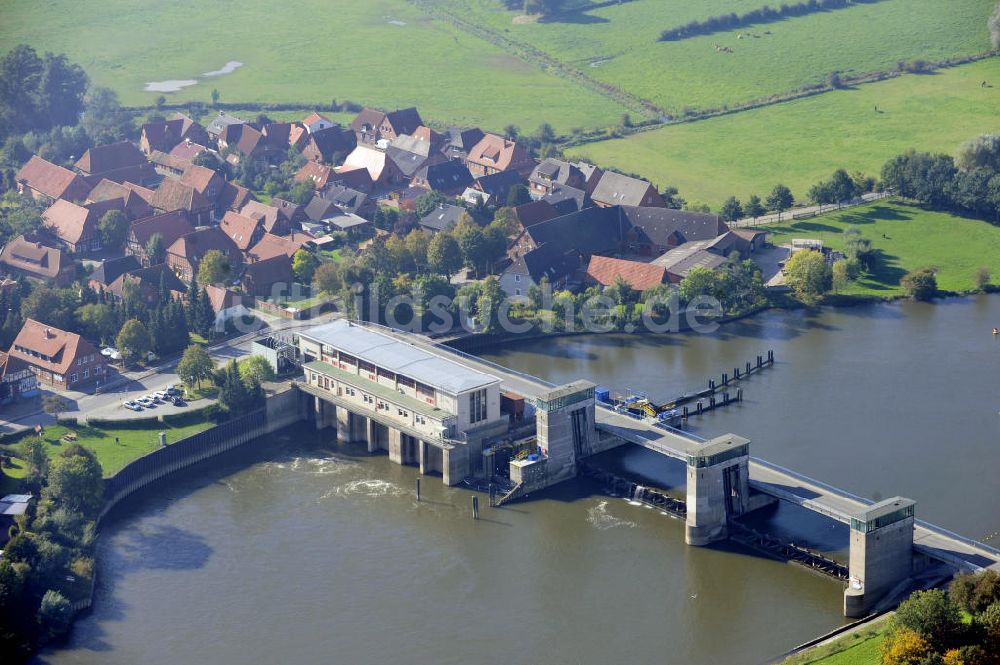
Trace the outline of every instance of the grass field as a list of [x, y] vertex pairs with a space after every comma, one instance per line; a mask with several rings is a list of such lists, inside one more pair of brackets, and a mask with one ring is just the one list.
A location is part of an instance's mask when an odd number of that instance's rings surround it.
[[975, 274], [978, 268], [987, 267], [996, 278], [1000, 278], [1000, 228], [979, 220], [967, 219], [897, 203], [882, 202], [787, 224], [767, 226], [772, 233], [770, 240], [776, 245], [789, 242], [793, 238], [817, 238], [833, 249], [842, 249], [847, 228], [857, 228], [879, 253], [878, 263], [870, 275], [853, 283], [842, 292], [846, 295], [893, 296], [903, 293], [898, 282], [905, 273], [916, 268], [933, 267], [938, 269], [937, 278], [939, 290], [958, 292], [975, 289]]
[[50, 457], [56, 456], [70, 444], [61, 439], [69, 431], [75, 432], [78, 437], [77, 443], [94, 452], [102, 466], [105, 476], [110, 476], [132, 461], [158, 448], [158, 432], [166, 432], [168, 445], [209, 428], [213, 423], [207, 421], [179, 427], [172, 427], [163, 423], [153, 422], [147, 427], [139, 428], [121, 428], [80, 426], [70, 427], [59, 425], [47, 426], [42, 437], [46, 444], [45, 449]]
[[[569, 150], [568, 154], [641, 174], [661, 186], [675, 185], [687, 200], [706, 202], [715, 209], [730, 194], [744, 199], [751, 193], [766, 194], [778, 181], [787, 184], [798, 198], [804, 199], [807, 188], [839, 167], [878, 174], [885, 160], [909, 148], [952, 153], [962, 141], [980, 133], [1000, 131], [1000, 59], [994, 58], [926, 75], [910, 75], [735, 114], [648, 131], [620, 139], [591, 143]], [[992, 87], [981, 88], [983, 79], [992, 83]]]
[[848, 634], [833, 642], [807, 651], [783, 661], [780, 665], [877, 665], [881, 662], [879, 652], [885, 631], [888, 627], [888, 620], [880, 619], [872, 625]]
[[[742, 103], [824, 81], [832, 70], [853, 75], [893, 68], [899, 60], [927, 59], [936, 60], [989, 50], [989, 37], [986, 22], [995, 0], [883, 0], [747, 28], [741, 32], [758, 36], [737, 39], [737, 31], [723, 32], [670, 43], [657, 42], [661, 30], [718, 14], [747, 11], [769, 3], [762, 0], [636, 0], [619, 4], [590, 0], [581, 0], [566, 4], [584, 9], [541, 23], [513, 24], [517, 12], [500, 12], [498, 0], [433, 0], [459, 14], [474, 16], [511, 38], [531, 44], [563, 62], [576, 65], [592, 77], [624, 89], [674, 114], [686, 107], [711, 108]], [[731, 48], [734, 53], [716, 53], [714, 44]]]
[[[567, 3], [573, 10], [551, 21], [521, 23], [496, 0], [303, 0], [281, 7], [259, 1], [200, 3], [193, 0], [109, 0], [96, 4], [65, 0], [7, 0], [0, 29], [0, 46], [5, 50], [22, 41], [42, 50], [64, 51], [85, 67], [96, 82], [116, 89], [125, 104], [150, 104], [158, 94], [142, 91], [148, 81], [198, 79], [198, 84], [167, 95], [172, 101], [209, 100], [212, 88], [219, 89], [222, 101], [326, 103], [333, 98], [387, 107], [418, 106], [425, 117], [438, 123], [478, 124], [496, 131], [510, 122], [531, 130], [546, 120], [558, 130], [615, 126], [626, 108], [578, 80], [570, 80], [513, 54], [512, 42], [538, 50], [553, 61], [578, 68], [584, 75], [676, 113], [685, 108], [710, 108], [747, 102], [823, 81], [832, 70], [851, 75], [893, 67], [898, 60], [938, 59], [980, 52], [988, 49], [987, 17], [996, 0], [883, 0], [749, 28], [747, 39], [728, 32], [669, 43], [657, 42], [659, 31], [693, 19], [759, 7], [762, 0], [634, 0], [620, 4], [583, 0]], [[212, 78], [199, 76], [234, 60], [245, 64], [233, 73]], [[445, 17], [433, 18], [419, 7], [421, 3]], [[732, 48], [733, 53], [716, 53], [715, 43]]]
[[511, 122], [535, 128], [544, 117], [561, 132], [577, 126], [614, 124], [625, 110], [609, 99], [505, 54], [501, 49], [477, 37], [458, 31], [449, 22], [433, 20], [404, 0], [327, 1], [301, 0], [289, 6], [262, 2], [197, 2], [193, 0], [108, 0], [98, 3], [81, 3], [68, 0], [10, 0], [4, 4], [0, 43], [4, 51], [21, 42], [39, 49], [65, 52], [86, 69], [96, 83], [116, 89], [125, 104], [151, 104], [159, 93], [142, 92], [146, 82], [194, 78], [234, 60], [245, 64], [232, 74], [200, 80], [198, 85], [165, 96], [173, 102], [195, 99], [208, 102], [212, 88], [219, 89], [222, 101], [328, 103], [333, 98], [387, 107], [417, 106], [426, 118], [441, 123], [478, 124], [497, 130]]

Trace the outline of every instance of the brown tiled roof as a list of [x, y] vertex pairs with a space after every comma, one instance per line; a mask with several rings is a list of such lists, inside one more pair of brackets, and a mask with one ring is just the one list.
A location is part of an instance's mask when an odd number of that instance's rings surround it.
[[235, 258], [239, 253], [235, 242], [219, 227], [214, 226], [196, 230], [182, 236], [173, 242], [167, 249], [167, 254], [186, 259], [193, 263], [198, 261], [208, 250], [217, 250], [221, 252], [228, 258]]
[[153, 211], [149, 203], [154, 193], [153, 191], [132, 183], [121, 184], [104, 178], [100, 183], [93, 188], [88, 197], [88, 202], [93, 203], [119, 200], [123, 201], [122, 208], [130, 220], [139, 219], [153, 215]]
[[161, 280], [169, 291], [181, 295], [187, 293], [187, 287], [166, 263], [156, 265], [131, 271], [120, 275], [108, 285], [107, 290], [119, 298], [123, 296], [125, 283], [136, 283], [144, 299], [152, 301], [158, 298]]
[[252, 285], [255, 295], [264, 295], [271, 289], [274, 284], [280, 283], [289, 284], [294, 281], [294, 275], [291, 258], [283, 253], [268, 259], [262, 260], [245, 266], [243, 273], [243, 280], [249, 280], [251, 284], [244, 283], [244, 289]]
[[42, 244], [39, 239], [35, 237], [17, 236], [6, 244], [0, 252], [0, 262], [10, 267], [39, 278], [48, 279], [56, 279], [64, 269], [69, 268], [72, 264], [72, 259], [61, 250]]
[[23, 183], [32, 189], [54, 199], [64, 198], [73, 201], [85, 199], [91, 188], [89, 184], [80, 176], [69, 170], [36, 156], [32, 156], [26, 164], [21, 168], [16, 177], [17, 182]]
[[151, 202], [154, 209], [166, 212], [175, 210], [200, 211], [213, 207], [211, 203], [207, 197], [202, 194], [195, 188], [175, 179], [166, 178], [156, 190]]
[[240, 132], [239, 137], [233, 147], [239, 152], [247, 157], [258, 153], [264, 149], [264, 135], [249, 125], [232, 125], [226, 129], [234, 128], [238, 128]]
[[183, 120], [178, 119], [155, 122], [144, 123], [141, 128], [140, 134], [144, 137], [151, 151], [158, 151], [167, 152], [181, 140], [181, 132], [183, 125]]
[[141, 164], [124, 166], [120, 168], [100, 173], [85, 176], [85, 179], [92, 185], [96, 185], [102, 179], [107, 179], [121, 183], [148, 183], [157, 180], [159, 176], [156, 172], [153, 164], [148, 161], [146, 161]]
[[341, 184], [346, 187], [365, 193], [368, 193], [372, 191], [374, 183], [367, 168], [361, 166], [351, 169], [341, 168], [331, 177], [331, 182]]
[[163, 167], [175, 171], [183, 171], [191, 166], [191, 161], [180, 157], [176, 157], [170, 154], [157, 150], [153, 150], [149, 156], [149, 160], [153, 165]]
[[317, 189], [323, 189], [328, 183], [333, 173], [333, 169], [327, 166], [314, 162], [307, 162], [296, 174], [294, 178], [294, 182], [310, 182]]
[[666, 278], [666, 269], [652, 264], [593, 255], [587, 269], [587, 275], [592, 279], [605, 286], [613, 285], [619, 276], [636, 290], [643, 291], [663, 283]]
[[302, 120], [302, 125], [310, 125], [320, 121], [331, 122], [329, 119], [317, 112], [313, 112]]
[[187, 216], [183, 211], [177, 210], [138, 220], [132, 224], [130, 231], [136, 241], [140, 246], [144, 247], [153, 235], [158, 233], [162, 237], [164, 247], [169, 247], [180, 237], [194, 231], [194, 227], [189, 222]]
[[232, 211], [227, 211], [222, 220], [219, 227], [235, 244], [240, 251], [245, 252], [250, 246], [261, 227], [261, 223], [259, 219], [251, 218]]
[[190, 164], [180, 178], [182, 183], [195, 188], [200, 194], [206, 194], [209, 187], [213, 179], [217, 176], [216, 172], [209, 168]]
[[387, 115], [384, 112], [369, 108], [364, 108], [355, 118], [349, 127], [356, 132], [361, 132], [366, 125], [373, 130], [377, 130]]
[[[10, 355], [26, 362], [31, 365], [59, 374], [67, 375], [78, 356], [97, 354], [96, 360], [102, 359], [93, 345], [79, 335], [51, 327], [32, 319], [27, 319], [11, 347]], [[44, 359], [31, 354], [32, 351], [48, 359]], [[19, 350], [27, 348], [28, 352]]]
[[308, 240], [312, 238], [306, 234], [295, 234], [291, 237], [281, 237], [267, 232], [259, 242], [254, 245], [248, 252], [248, 257], [253, 261], [263, 261], [281, 255], [291, 257]]
[[98, 146], [88, 149], [80, 159], [76, 162], [75, 167], [84, 174], [102, 174], [129, 167], [140, 166], [147, 161], [145, 156], [133, 143], [126, 141]]
[[300, 123], [293, 123], [288, 136], [288, 142], [290, 146], [294, 146], [300, 149], [308, 142], [309, 136], [308, 129]]
[[243, 304], [243, 296], [233, 291], [213, 285], [206, 285], [204, 290], [212, 306], [214, 312], [218, 314], [224, 310]]
[[96, 220], [90, 210], [80, 205], [60, 199], [55, 202], [47, 209], [42, 214], [43, 225], [57, 237], [65, 242], [74, 244], [78, 242], [84, 237], [91, 235], [96, 231]]
[[486, 134], [483, 139], [470, 150], [467, 158], [468, 162], [479, 164], [502, 171], [521, 168], [531, 161], [526, 151], [515, 142], [494, 134]]
[[223, 186], [221, 191], [217, 199], [217, 205], [221, 208], [232, 210], [240, 210], [252, 197], [250, 191], [245, 187], [227, 181]]
[[181, 120], [180, 140], [189, 140], [196, 143], [207, 143], [209, 140], [208, 134], [203, 126], [188, 116], [176, 111], [170, 120], [173, 121]]
[[202, 152], [208, 150], [204, 145], [192, 142], [183, 141], [173, 147], [169, 152], [170, 156], [178, 159], [182, 159], [189, 162]]

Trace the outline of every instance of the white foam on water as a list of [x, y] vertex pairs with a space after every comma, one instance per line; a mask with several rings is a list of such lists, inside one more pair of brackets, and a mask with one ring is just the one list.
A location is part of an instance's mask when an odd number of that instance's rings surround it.
[[215, 77], [225, 75], [231, 73], [243, 65], [243, 63], [239, 61], [229, 61], [220, 69], [208, 72], [202, 74], [203, 77]]
[[322, 498], [357, 496], [376, 498], [391, 496], [401, 496], [407, 494], [405, 490], [388, 481], [380, 479], [362, 479], [349, 482], [333, 488], [324, 494]]
[[143, 91], [154, 92], [176, 92], [186, 87], [192, 86], [197, 84], [197, 80], [187, 79], [189, 80], [170, 80], [154, 82], [147, 82]]
[[608, 513], [607, 508], [608, 501], [602, 500], [597, 505], [588, 509], [588, 515], [587, 520], [591, 525], [599, 530], [605, 530], [617, 527], [635, 528], [636, 523], [629, 520], [618, 518]]
[[289, 471], [311, 475], [332, 475], [341, 473], [358, 465], [352, 460], [333, 456], [324, 458], [304, 457], [296, 457], [286, 460], [265, 462], [262, 467], [266, 473], [276, 470]]

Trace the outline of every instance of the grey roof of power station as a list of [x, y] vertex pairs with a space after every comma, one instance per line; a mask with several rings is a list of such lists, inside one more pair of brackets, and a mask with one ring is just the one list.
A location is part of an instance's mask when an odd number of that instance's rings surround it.
[[318, 326], [300, 334], [304, 338], [314, 340], [391, 371], [405, 376], [447, 393], [456, 394], [499, 383], [500, 379], [492, 375], [477, 371], [459, 363], [424, 350], [389, 335], [343, 320], [338, 320], [327, 324]]

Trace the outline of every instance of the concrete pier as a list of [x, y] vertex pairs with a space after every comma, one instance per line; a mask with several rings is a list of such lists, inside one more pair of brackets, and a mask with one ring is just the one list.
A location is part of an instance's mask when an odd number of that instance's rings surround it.
[[728, 537], [728, 523], [731, 518], [738, 517], [746, 512], [750, 495], [748, 466], [750, 440], [730, 434], [707, 443], [688, 456], [687, 465], [687, 511], [685, 533], [685, 540], [689, 545], [703, 546]]
[[913, 538], [915, 518], [915, 501], [900, 497], [896, 497], [874, 504], [852, 517], [850, 527], [849, 584], [844, 595], [844, 615], [853, 618], [865, 617], [873, 606], [888, 592], [911, 576], [913, 565]]

